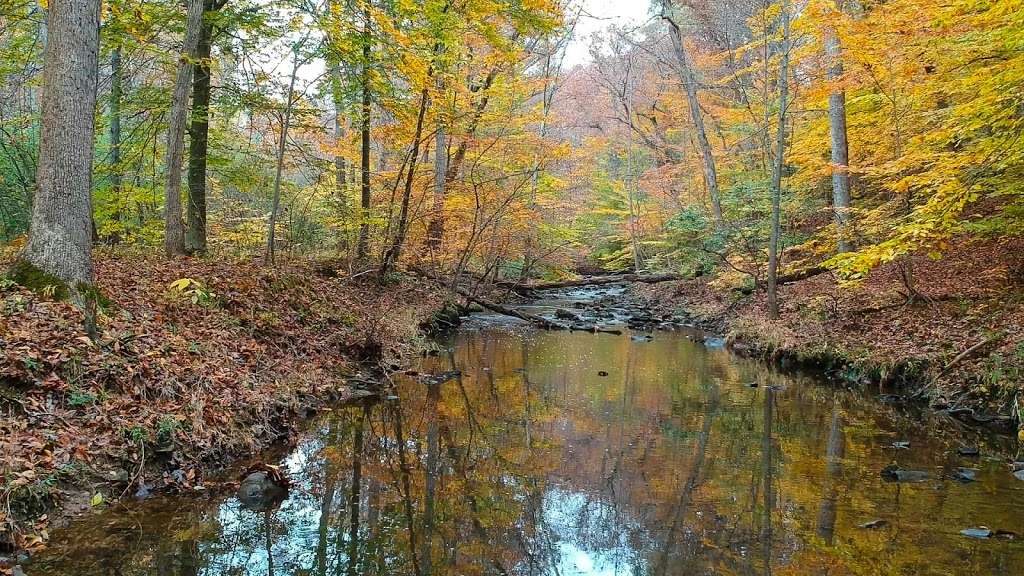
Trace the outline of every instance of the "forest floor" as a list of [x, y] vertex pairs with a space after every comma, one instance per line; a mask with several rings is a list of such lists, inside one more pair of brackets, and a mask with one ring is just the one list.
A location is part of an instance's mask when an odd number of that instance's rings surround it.
[[780, 287], [781, 319], [774, 321], [768, 318], [764, 292], [746, 296], [706, 278], [636, 287], [635, 291], [656, 309], [686, 312], [696, 323], [723, 334], [736, 350], [781, 361], [824, 369], [846, 381], [877, 384], [882, 392], [897, 392], [896, 400], [918, 399], [969, 423], [995, 425], [1012, 430], [1017, 396], [1024, 382], [1024, 277], [1024, 241], [958, 243], [939, 262], [917, 254], [913, 260], [915, 288], [922, 296], [909, 303], [898, 264], [884, 265], [858, 285], [842, 285], [829, 272]]
[[382, 287], [371, 274], [344, 279], [323, 263], [287, 263], [268, 268], [256, 262], [218, 259], [166, 259], [149, 253], [99, 250], [95, 255], [97, 285], [107, 300], [99, 315], [99, 337], [94, 343], [84, 332], [82, 313], [66, 302], [58, 302], [0, 279], [0, 552], [41, 546], [57, 511], [73, 512], [138, 490], [191, 489], [201, 484], [204, 472], [288, 438], [300, 421], [331, 404], [352, 396], [355, 385], [378, 369], [397, 370], [423, 347], [420, 325], [443, 305], [443, 295], [421, 281], [399, 281]]

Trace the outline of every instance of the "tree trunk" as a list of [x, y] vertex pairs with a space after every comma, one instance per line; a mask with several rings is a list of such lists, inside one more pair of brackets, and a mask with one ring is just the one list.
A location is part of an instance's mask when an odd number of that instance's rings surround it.
[[[193, 253], [204, 254], [207, 248], [207, 206], [206, 187], [209, 123], [209, 108], [211, 89], [210, 61], [212, 37], [212, 24], [204, 18], [201, 28], [192, 70], [193, 76], [192, 115], [191, 119], [188, 176], [188, 204], [187, 213], [188, 229], [187, 234], [188, 250]], [[213, 0], [204, 0], [204, 12], [210, 12], [219, 8]]]
[[295, 46], [294, 62], [287, 94], [282, 119], [281, 130], [277, 154], [271, 211], [268, 220], [268, 232], [265, 256], [265, 263], [271, 265], [275, 263], [275, 248], [277, 216], [279, 212], [284, 156], [293, 105], [294, 87], [298, 70], [301, 65], [299, 58], [301, 43]]
[[[709, 194], [712, 206], [712, 213], [716, 228], [721, 229], [724, 225], [719, 191], [718, 187], [716, 165], [705, 127], [703, 117], [698, 98], [696, 78], [683, 42], [681, 30], [671, 17], [664, 16], [668, 23], [674, 49], [677, 58], [680, 77], [686, 94], [692, 121], [694, 125], [702, 157], [705, 184]], [[668, 1], [668, 6], [673, 5]]]
[[785, 148], [785, 126], [787, 110], [790, 24], [788, 0], [783, 0], [780, 15], [783, 34], [778, 82], [779, 82], [779, 100], [778, 121], [775, 146], [776, 150], [773, 167], [771, 193], [772, 197], [771, 224], [769, 247], [768, 278], [768, 296], [769, 316], [774, 319], [779, 318], [779, 307], [777, 291], [778, 267], [779, 260], [778, 256], [781, 231], [781, 185]]
[[121, 165], [121, 103], [123, 91], [123, 78], [122, 49], [120, 44], [117, 44], [111, 54], [111, 86], [108, 103], [111, 175], [111, 185], [113, 194], [118, 207], [114, 217], [119, 220], [121, 216], [120, 207], [122, 203], [121, 197], [123, 181], [123, 169]]
[[416, 167], [419, 160], [419, 152], [422, 135], [422, 129], [426, 110], [428, 105], [429, 92], [425, 87], [421, 94], [421, 98], [412, 147], [409, 157], [409, 163], [401, 205], [397, 230], [394, 239], [383, 260], [379, 276], [384, 279], [390, 268], [398, 261], [407, 231], [408, 225], [408, 213]]
[[371, 53], [370, 22], [371, 18], [369, 2], [364, 9], [362, 90], [361, 139], [361, 185], [360, 224], [357, 248], [357, 259], [365, 260], [368, 254], [369, 232], [369, 224], [368, 220], [371, 203], [370, 174], [370, 116], [371, 108], [370, 85], [370, 76], [369, 72]]
[[340, 63], [334, 60], [330, 66], [332, 100], [335, 109], [334, 128], [334, 134], [336, 151], [334, 156], [335, 176], [335, 192], [340, 202], [348, 209], [346, 170], [346, 162], [340, 151], [341, 146], [345, 137], [344, 110], [342, 87], [343, 82]]
[[192, 68], [201, 33], [203, 17], [204, 0], [189, 0], [186, 29], [181, 55], [179, 60], [169, 115], [165, 199], [165, 250], [170, 255], [182, 255], [186, 253], [185, 225], [182, 218], [181, 195], [181, 176], [183, 157], [185, 122], [188, 103], [189, 88], [191, 84]]
[[435, 135], [434, 193], [433, 194], [432, 217], [428, 226], [426, 244], [429, 251], [436, 254], [442, 246], [445, 221], [444, 211], [446, 192], [448, 159], [447, 144], [447, 138], [443, 121], [439, 119]]
[[[465, 157], [469, 143], [474, 136], [483, 114], [489, 101], [488, 91], [498, 75], [497, 67], [491, 69], [481, 85], [472, 92], [481, 91], [482, 95], [475, 107], [465, 135], [459, 144], [449, 163], [446, 150], [447, 144], [443, 147], [445, 149], [443, 186], [438, 197], [438, 192], [435, 187], [434, 208], [432, 218], [428, 225], [427, 244], [429, 249], [436, 251], [442, 246], [445, 226], [444, 199], [448, 189], [457, 176]], [[443, 139], [447, 140], [442, 127], [438, 128], [440, 136], [438, 143]], [[439, 144], [437, 151], [443, 150]]]
[[59, 2], [51, 2], [46, 12], [48, 37], [44, 59], [42, 99], [42, 120], [37, 177], [37, 191], [34, 198], [28, 242], [17, 267], [24, 267], [26, 272], [40, 271], [67, 283], [69, 297], [87, 312], [87, 328], [91, 325], [89, 288], [93, 281], [91, 257], [91, 194], [94, 141], [94, 108], [97, 94], [100, 0], [64, 0]]
[[[846, 102], [845, 91], [835, 87], [829, 97], [829, 111], [832, 171], [834, 220], [837, 230], [837, 252], [849, 252], [853, 247], [849, 226], [850, 214], [850, 193], [849, 158], [847, 134]], [[841, 56], [841, 46], [835, 28], [830, 26], [826, 30], [824, 43], [826, 56], [829, 62], [827, 74], [829, 81], [834, 83], [839, 81], [843, 74], [843, 66]], [[838, 11], [842, 11], [843, 0], [837, 0], [836, 7]]]

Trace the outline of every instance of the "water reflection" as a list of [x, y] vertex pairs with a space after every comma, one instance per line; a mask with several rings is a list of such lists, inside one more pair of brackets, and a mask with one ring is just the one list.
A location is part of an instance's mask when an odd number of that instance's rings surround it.
[[[450, 354], [424, 360], [421, 372], [462, 371], [448, 381], [427, 383], [408, 376], [396, 382], [401, 400], [337, 409], [283, 461], [297, 485], [280, 508], [262, 514], [242, 509], [236, 499], [160, 499], [126, 510], [114, 509], [86, 519], [55, 535], [49, 551], [29, 566], [28, 574], [221, 575], [417, 575], [512, 574], [518, 575], [839, 574], [979, 574], [1024, 572], [1024, 551], [1017, 542], [977, 542], [959, 536], [961, 527], [980, 524], [1020, 531], [1024, 497], [999, 462], [979, 462], [978, 482], [966, 486], [943, 479], [943, 472], [961, 464], [951, 441], [934, 435], [917, 419], [901, 417], [856, 396], [776, 373], [722, 351], [708, 351], [682, 333], [658, 333], [652, 342], [634, 342], [627, 336], [537, 332], [526, 329], [491, 328], [459, 333]], [[899, 453], [900, 464], [933, 470], [934, 481], [910, 485], [883, 483], [877, 472], [894, 458], [893, 440], [910, 441], [913, 449]], [[878, 518], [889, 520], [887, 528], [869, 531], [856, 526]]]

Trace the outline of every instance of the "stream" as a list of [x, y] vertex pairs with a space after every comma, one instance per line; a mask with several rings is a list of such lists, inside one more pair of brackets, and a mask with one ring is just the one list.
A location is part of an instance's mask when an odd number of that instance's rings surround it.
[[[1024, 495], [1024, 482], [1015, 478], [1006, 462], [1013, 448], [1008, 440], [952, 425], [810, 375], [780, 373], [760, 362], [737, 357], [698, 331], [669, 323], [641, 333], [626, 312], [605, 306], [602, 319], [623, 334], [546, 331], [490, 314], [476, 314], [408, 374], [396, 377], [394, 396], [338, 408], [318, 418], [287, 455], [274, 457], [293, 479], [289, 498], [267, 511], [247, 510], [233, 494], [163, 495], [90, 514], [53, 533], [49, 547], [24, 567], [27, 575], [417, 575], [876, 574], [1024, 574]], [[554, 291], [526, 305], [535, 315], [583, 309], [619, 298], [621, 288]]]

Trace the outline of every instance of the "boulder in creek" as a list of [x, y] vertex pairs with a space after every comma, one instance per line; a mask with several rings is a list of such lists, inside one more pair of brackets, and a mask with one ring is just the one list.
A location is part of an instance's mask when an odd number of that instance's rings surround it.
[[259, 463], [249, 467], [243, 475], [238, 488], [237, 495], [244, 508], [255, 511], [263, 511], [273, 508], [287, 498], [290, 482], [278, 467]]

